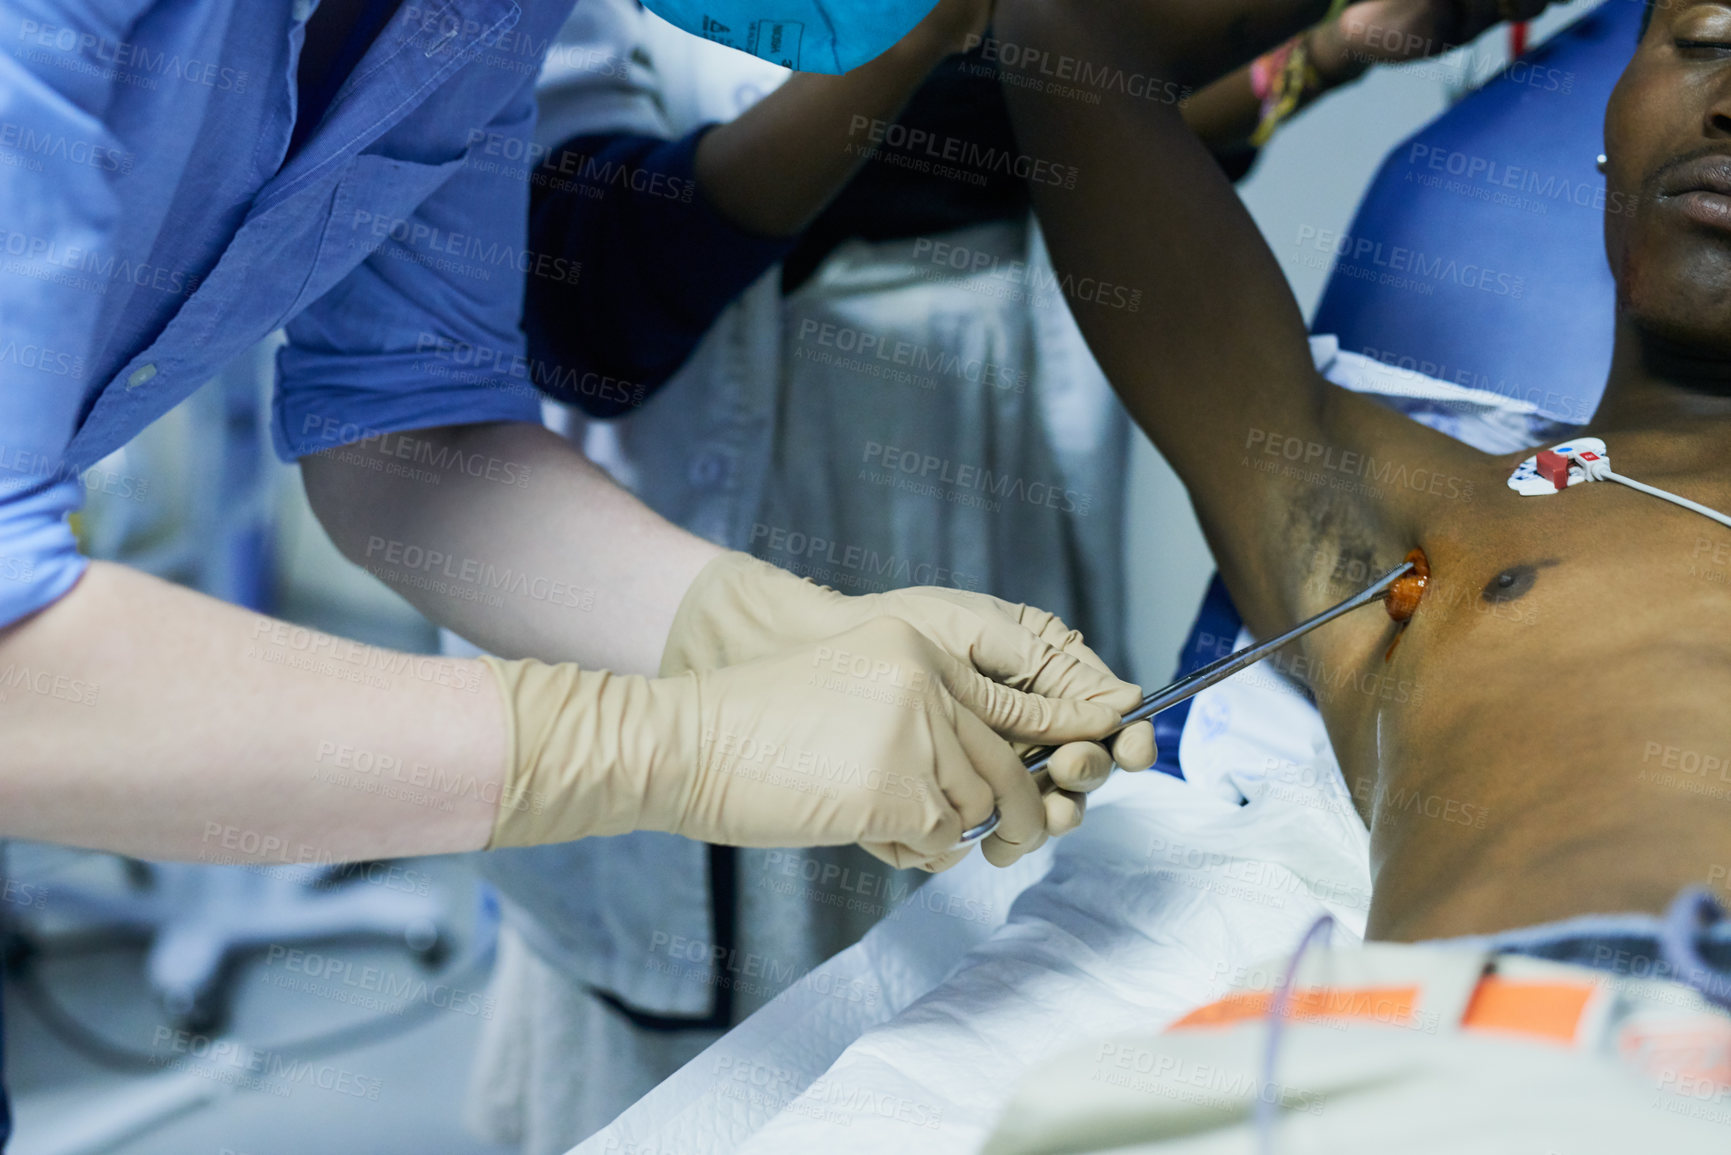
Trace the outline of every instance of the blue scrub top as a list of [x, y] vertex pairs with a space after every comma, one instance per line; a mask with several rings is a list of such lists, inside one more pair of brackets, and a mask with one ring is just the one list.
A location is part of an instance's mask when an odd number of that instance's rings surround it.
[[131, 0], [94, 6], [73, 0], [11, 0], [0, 13], [0, 224], [0, 628], [62, 597], [84, 570], [66, 517], [81, 506], [85, 470], [197, 389], [228, 361], [276, 328], [287, 326], [272, 417], [274, 445], [284, 460], [387, 432], [490, 420], [540, 421], [519, 321], [525, 277], [575, 281], [581, 270], [562, 255], [534, 253], [525, 243], [534, 77], [570, 1], [440, 0], [402, 4], [343, 85], [308, 142], [284, 164], [295, 121], [297, 57], [314, 0]]
[[[127, 482], [84, 471], [188, 396], [239, 353], [286, 325], [273, 410], [273, 443], [284, 460], [384, 433], [481, 421], [540, 421], [518, 321], [526, 277], [574, 281], [581, 270], [563, 257], [532, 252], [525, 243], [535, 75], [571, 0], [405, 0], [335, 94], [314, 131], [285, 164], [296, 119], [298, 53], [316, 0], [7, 0], [0, 20], [0, 320], [0, 628], [62, 597], [85, 569], [66, 518], [81, 506], [85, 487]], [[11, 1133], [10, 1110], [0, 1093], [0, 1146]]]

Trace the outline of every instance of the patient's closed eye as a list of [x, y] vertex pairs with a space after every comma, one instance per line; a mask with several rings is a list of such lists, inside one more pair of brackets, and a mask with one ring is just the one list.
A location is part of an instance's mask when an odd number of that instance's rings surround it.
[[1720, 3], [1699, 4], [1678, 17], [1672, 28], [1675, 46], [1682, 52], [1722, 50], [1731, 49], [1731, 7]]

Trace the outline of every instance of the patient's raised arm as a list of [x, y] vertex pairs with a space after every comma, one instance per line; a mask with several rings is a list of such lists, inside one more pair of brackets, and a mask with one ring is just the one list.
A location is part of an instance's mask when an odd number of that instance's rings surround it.
[[[1252, 628], [1267, 633], [1341, 595], [1309, 584], [1297, 561], [1337, 551], [1370, 564], [1395, 563], [1413, 543], [1413, 511], [1395, 494], [1377, 501], [1309, 480], [1247, 467], [1247, 457], [1270, 437], [1303, 439], [1343, 453], [1368, 450], [1413, 456], [1461, 453], [1453, 442], [1325, 382], [1313, 369], [1303, 318], [1277, 263], [1228, 181], [1180, 117], [1179, 100], [1326, 14], [1327, 3], [1308, 0], [999, 0], [997, 30], [1005, 45], [1004, 82], [1022, 153], [1074, 179], [1032, 183], [1035, 203], [1062, 282], [1089, 344], [1131, 412], [1185, 481], [1233, 597]], [[1062, 86], [1045, 80], [1054, 74], [1072, 79]]]

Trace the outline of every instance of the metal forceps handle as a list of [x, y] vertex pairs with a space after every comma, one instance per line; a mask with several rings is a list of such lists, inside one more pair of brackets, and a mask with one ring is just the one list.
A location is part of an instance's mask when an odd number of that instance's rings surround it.
[[[1380, 600], [1394, 583], [1414, 570], [1412, 563], [1404, 563], [1364, 591], [1274, 638], [1240, 650], [1209, 664], [1163, 688], [1150, 693], [1139, 707], [1123, 717], [1121, 725], [1114, 735], [1132, 724], [1149, 719], [1254, 664], [1314, 630], [1366, 605]], [[988, 819], [964, 832], [957, 846], [968, 846], [983, 839], [996, 830], [1000, 820], [999, 812], [995, 809]], [[1040, 747], [1028, 752], [1023, 761], [1031, 773], [1039, 774], [1048, 768], [1054, 748]]]

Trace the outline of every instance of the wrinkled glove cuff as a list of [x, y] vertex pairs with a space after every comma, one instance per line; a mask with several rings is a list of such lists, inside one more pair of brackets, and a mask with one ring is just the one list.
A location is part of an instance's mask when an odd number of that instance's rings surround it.
[[670, 629], [659, 669], [661, 677], [740, 664], [840, 633], [854, 625], [859, 614], [846, 611], [855, 600], [740, 551], [729, 551], [705, 565], [684, 595]]

